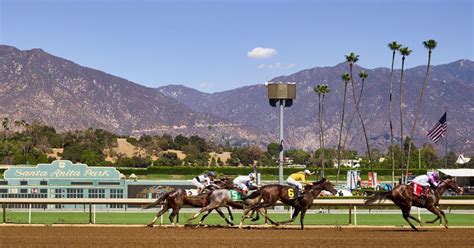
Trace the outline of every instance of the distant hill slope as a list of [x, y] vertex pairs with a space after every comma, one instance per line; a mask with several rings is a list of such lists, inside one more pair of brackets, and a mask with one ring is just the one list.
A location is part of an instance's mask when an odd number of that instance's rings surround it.
[[[105, 129], [121, 134], [139, 135], [168, 133], [173, 134], [198, 135], [217, 142], [255, 143], [264, 145], [278, 139], [277, 109], [268, 105], [265, 85], [254, 85], [212, 94], [203, 93], [186, 87], [173, 85], [152, 89], [103, 72], [78, 65], [72, 62], [49, 54], [39, 49], [22, 51], [10, 46], [0, 45], [0, 117], [8, 116], [12, 120], [24, 119], [29, 122], [39, 121], [62, 131], [92, 127]], [[424, 108], [414, 137], [417, 144], [429, 141], [424, 133], [438, 121], [446, 107], [448, 111], [448, 130], [451, 149], [469, 154], [474, 153], [474, 105], [472, 100], [474, 89], [474, 62], [467, 60], [459, 60], [448, 64], [433, 66], [424, 101]], [[318, 148], [317, 97], [312, 88], [321, 83], [329, 84], [331, 91], [326, 98], [326, 142], [330, 147], [336, 144], [341, 112], [343, 84], [340, 78], [341, 73], [348, 71], [348, 64], [342, 63], [331, 67], [316, 67], [285, 76], [275, 78], [270, 81], [292, 81], [297, 83], [297, 97], [292, 108], [285, 109], [285, 141], [288, 146], [313, 150]], [[371, 143], [375, 148], [386, 148], [389, 142], [388, 115], [389, 69], [385, 68], [365, 69], [369, 74], [362, 102], [362, 112], [365, 117]], [[409, 130], [414, 118], [415, 108], [425, 71], [425, 65], [406, 70], [405, 83], [405, 130]], [[363, 152], [364, 144], [359, 121], [355, 118], [348, 146]], [[399, 130], [398, 94], [394, 94], [394, 119], [395, 133]], [[353, 111], [351, 93], [348, 97], [348, 119]], [[398, 89], [400, 70], [395, 72], [394, 88]], [[364, 68], [356, 66], [355, 73]]]
[[49, 54], [40, 49], [22, 51], [13, 47], [1, 45], [0, 50], [0, 116], [9, 116], [11, 120], [25, 119], [29, 122], [38, 121], [54, 127], [60, 131], [83, 129], [88, 127], [101, 128], [121, 134], [166, 133], [175, 134], [179, 133], [187, 135], [196, 134], [210, 137], [217, 134], [225, 138], [250, 139], [256, 135], [244, 129], [235, 124], [224, 119], [207, 113], [197, 113], [175, 99], [166, 96], [157, 91], [106, 73], [78, 65], [72, 62]]
[[[439, 119], [446, 109], [448, 110], [449, 142], [451, 148], [456, 152], [461, 150], [468, 153], [474, 153], [473, 135], [474, 131], [474, 107], [472, 99], [474, 88], [474, 62], [467, 60], [459, 60], [449, 64], [433, 66], [430, 75], [429, 86], [425, 93], [423, 109], [415, 135], [415, 142], [419, 144], [430, 141], [425, 134]], [[269, 81], [288, 81], [297, 83], [297, 98], [292, 107], [285, 110], [286, 141], [292, 146], [310, 149], [318, 148], [317, 96], [312, 89], [320, 82], [330, 85], [331, 91], [326, 98], [326, 123], [325, 127], [326, 139], [329, 146], [336, 146], [342, 106], [343, 84], [339, 76], [349, 68], [345, 62], [332, 67], [317, 67], [301, 71], [291, 75], [274, 78]], [[276, 140], [277, 134], [277, 109], [269, 107], [266, 97], [266, 88], [262, 85], [249, 86], [219, 93], [207, 94], [181, 86], [171, 85], [158, 88], [158, 91], [179, 101], [195, 111], [222, 117], [241, 124], [250, 126], [261, 133], [271, 133]], [[367, 69], [355, 66], [355, 76], [362, 69], [369, 73], [366, 84], [361, 107], [372, 145], [377, 148], [385, 148], [389, 143], [388, 114], [388, 102], [390, 69], [385, 68]], [[406, 70], [404, 84], [404, 109], [405, 115], [404, 128], [406, 134], [414, 121], [415, 109], [425, 72], [425, 65]], [[358, 118], [356, 118], [350, 132], [352, 136], [348, 142], [350, 147], [364, 151], [364, 142]], [[394, 94], [393, 116], [395, 133], [399, 133], [399, 94]], [[352, 94], [348, 87], [348, 119], [353, 111]], [[396, 69], [394, 80], [395, 93], [398, 92], [400, 71]], [[358, 76], [355, 81], [360, 84]]]

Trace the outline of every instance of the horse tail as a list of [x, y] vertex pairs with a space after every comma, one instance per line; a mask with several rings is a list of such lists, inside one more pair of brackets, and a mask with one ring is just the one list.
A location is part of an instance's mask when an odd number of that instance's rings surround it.
[[143, 207], [143, 209], [148, 209], [157, 205], [166, 200], [171, 192], [166, 192], [166, 193], [159, 197], [155, 202], [148, 204]]
[[366, 205], [370, 205], [377, 201], [380, 201], [388, 199], [392, 200], [392, 191], [389, 191], [385, 192], [378, 192], [374, 194], [374, 195], [367, 199], [366, 200], [364, 204]]
[[253, 199], [261, 195], [261, 190], [258, 190], [251, 193], [251, 194], [246, 197], [246, 199]]

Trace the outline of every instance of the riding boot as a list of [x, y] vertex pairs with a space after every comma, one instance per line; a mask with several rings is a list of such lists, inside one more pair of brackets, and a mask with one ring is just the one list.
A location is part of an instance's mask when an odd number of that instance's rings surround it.
[[420, 196], [421, 202], [423, 206], [426, 204], [426, 191], [427, 187], [423, 187], [422, 192]]

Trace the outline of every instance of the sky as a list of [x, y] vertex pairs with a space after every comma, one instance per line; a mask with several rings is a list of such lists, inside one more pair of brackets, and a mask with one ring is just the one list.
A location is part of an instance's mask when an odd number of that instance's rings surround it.
[[443, 64], [460, 59], [474, 60], [474, 1], [468, 0], [351, 0], [332, 0], [310, 1], [288, 0], [221, 0], [179, 0], [175, 1], [167, 0], [68, 0], [0, 0], [0, 44], [14, 46], [22, 50], [40, 48], [51, 54], [70, 60], [79, 64], [109, 73], [149, 87], [158, 87], [170, 84], [180, 84], [205, 92], [219, 92], [244, 86], [263, 83], [277, 76], [290, 74], [314, 67], [333, 66], [343, 61], [346, 54], [354, 52], [360, 55], [359, 65], [367, 68], [390, 67], [391, 52], [386, 45], [392, 41], [398, 41], [414, 51], [406, 62], [407, 68], [426, 64], [427, 53], [421, 42], [433, 38], [439, 43], [433, 54], [432, 65]]

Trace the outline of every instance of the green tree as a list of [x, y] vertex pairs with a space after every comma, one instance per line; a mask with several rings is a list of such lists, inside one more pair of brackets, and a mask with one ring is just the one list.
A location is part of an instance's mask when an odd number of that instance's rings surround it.
[[217, 163], [215, 157], [212, 157], [211, 159], [210, 166], [212, 167], [216, 167], [217, 165]]
[[8, 117], [4, 117], [2, 121], [2, 126], [4, 130], [4, 140], [7, 140], [7, 136], [10, 129], [9, 126], [9, 119]]
[[347, 73], [345, 73], [341, 75], [341, 77], [344, 82], [344, 93], [342, 110], [341, 121], [339, 133], [339, 137], [337, 151], [337, 167], [336, 184], [338, 183], [340, 172], [341, 151], [341, 147], [342, 133], [344, 121], [345, 109], [346, 98], [347, 92], [347, 85], [350, 79], [350, 75]]
[[[400, 150], [403, 150], [403, 144], [404, 140], [403, 131], [403, 83], [404, 69], [405, 61], [406, 57], [410, 55], [412, 51], [407, 47], [403, 47], [399, 49], [399, 51], [402, 56], [402, 62], [400, 80], [400, 90], [399, 95], [400, 93]], [[403, 173], [404, 163], [404, 157], [402, 153], [401, 155], [400, 162], [400, 166], [402, 170], [402, 174]]]
[[[435, 49], [437, 45], [437, 41], [430, 39], [431, 40], [424, 41], [423, 44], [426, 49], [428, 49], [428, 59], [425, 77], [423, 83], [418, 103], [417, 110], [415, 115], [415, 119], [410, 131], [410, 137], [413, 137], [416, 126], [422, 107], [424, 93], [427, 87], [428, 81], [429, 72], [431, 60], [432, 50], [434, 50]], [[406, 174], [408, 174], [408, 172], [410, 164], [410, 155], [411, 153], [409, 152], [407, 161]], [[412, 151], [411, 150], [411, 144], [409, 147], [409, 151]]]
[[178, 166], [182, 164], [182, 162], [178, 157], [176, 153], [172, 152], [164, 152], [166, 153], [162, 153], [160, 157], [155, 161], [155, 164], [159, 166]]
[[290, 149], [285, 152], [285, 155], [293, 160], [294, 164], [298, 164], [305, 165], [309, 164], [311, 155], [307, 152], [303, 150], [299, 149]]
[[280, 155], [279, 154], [280, 145], [277, 143], [271, 142], [273, 143], [268, 144], [267, 149], [267, 151], [271, 157], [272, 158], [276, 158]]

